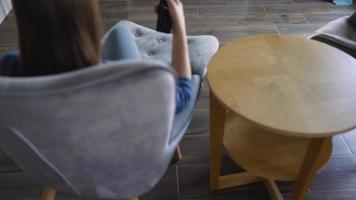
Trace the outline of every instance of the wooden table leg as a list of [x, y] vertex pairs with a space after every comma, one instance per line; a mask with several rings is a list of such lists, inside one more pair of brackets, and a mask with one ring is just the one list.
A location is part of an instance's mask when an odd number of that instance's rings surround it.
[[219, 188], [219, 181], [221, 165], [221, 157], [223, 138], [225, 122], [226, 113], [225, 109], [218, 101], [212, 93], [211, 91], [210, 94], [210, 187], [213, 191]]
[[306, 154], [299, 173], [296, 183], [295, 189], [293, 195], [293, 200], [303, 200], [306, 192], [307, 192], [308, 188], [313, 180], [314, 177], [317, 172], [318, 168], [318, 164], [322, 158], [324, 150], [331, 138], [327, 137], [329, 138], [323, 138], [311, 139], [309, 146], [306, 152]]
[[275, 181], [270, 179], [265, 179], [264, 182], [268, 192], [269, 193], [272, 200], [282, 200], [284, 199]]
[[262, 181], [261, 177], [258, 176], [253, 173], [246, 171], [248, 172], [241, 172], [228, 175], [220, 176], [219, 178], [219, 182], [218, 189], [224, 189], [239, 186], [245, 185], [253, 183]]

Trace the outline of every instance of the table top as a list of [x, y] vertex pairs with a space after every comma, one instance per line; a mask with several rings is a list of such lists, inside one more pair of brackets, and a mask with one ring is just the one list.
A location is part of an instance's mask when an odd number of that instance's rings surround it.
[[234, 41], [221, 48], [217, 54], [213, 57], [208, 67], [208, 81], [211, 91], [220, 102], [232, 112], [262, 128], [283, 134], [299, 137], [325, 137], [350, 130], [356, 127], [356, 60], [342, 51], [316, 41], [292, 36], [266, 35], [260, 35], [245, 38]]

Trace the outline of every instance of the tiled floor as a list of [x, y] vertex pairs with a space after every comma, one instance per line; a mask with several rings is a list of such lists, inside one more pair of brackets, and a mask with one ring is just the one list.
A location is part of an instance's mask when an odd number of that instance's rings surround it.
[[[211, 34], [217, 36], [222, 45], [235, 38], [262, 33], [291, 34], [306, 37], [324, 24], [332, 20], [352, 13], [354, 9], [350, 7], [338, 7], [321, 0], [184, 0], [187, 17], [187, 23], [189, 34], [195, 35], [202, 34]], [[209, 116], [209, 92], [206, 85], [202, 91], [192, 123], [187, 134], [182, 141], [181, 146], [184, 158], [174, 165], [170, 166], [166, 174], [158, 185], [153, 190], [140, 198], [144, 200], [201, 200], [205, 199], [214, 200], [256, 200], [269, 199], [267, 192], [262, 184], [255, 184], [213, 192], [209, 190], [208, 184], [209, 156], [208, 152]], [[349, 200], [356, 199], [356, 132], [334, 137], [334, 155], [329, 165], [317, 176], [305, 199], [316, 200]], [[155, 27], [155, 16], [152, 10], [158, 0], [100, 0], [101, 4], [103, 22], [105, 31], [121, 19], [128, 19], [150, 27]], [[41, 191], [39, 186], [33, 183], [23, 174], [0, 176], [0, 199], [21, 199], [30, 200], [39, 199]], [[16, 27], [14, 23], [14, 18], [11, 14], [0, 27], [0, 55], [10, 50], [16, 49]], [[242, 170], [235, 166], [226, 155], [223, 160], [223, 169], [224, 173]], [[280, 183], [279, 187], [285, 196], [289, 197], [293, 188], [293, 183]], [[60, 194], [58, 199], [72, 200], [79, 198], [66, 194]]]

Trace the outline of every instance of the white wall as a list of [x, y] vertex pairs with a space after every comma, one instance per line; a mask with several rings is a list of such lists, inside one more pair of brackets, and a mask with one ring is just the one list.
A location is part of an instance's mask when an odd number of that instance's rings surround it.
[[11, 0], [0, 0], [0, 24], [11, 10], [12, 8]]

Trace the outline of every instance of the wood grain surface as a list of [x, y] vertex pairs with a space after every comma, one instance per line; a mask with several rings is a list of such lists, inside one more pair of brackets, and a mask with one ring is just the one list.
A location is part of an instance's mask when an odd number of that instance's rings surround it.
[[318, 42], [291, 36], [269, 35], [259, 35], [236, 40], [223, 47], [214, 57], [208, 66], [208, 81], [212, 91], [217, 97], [222, 102], [235, 113], [261, 127], [284, 134], [301, 137], [324, 137], [350, 130], [356, 126], [356, 60], [350, 56], [334, 48]]

